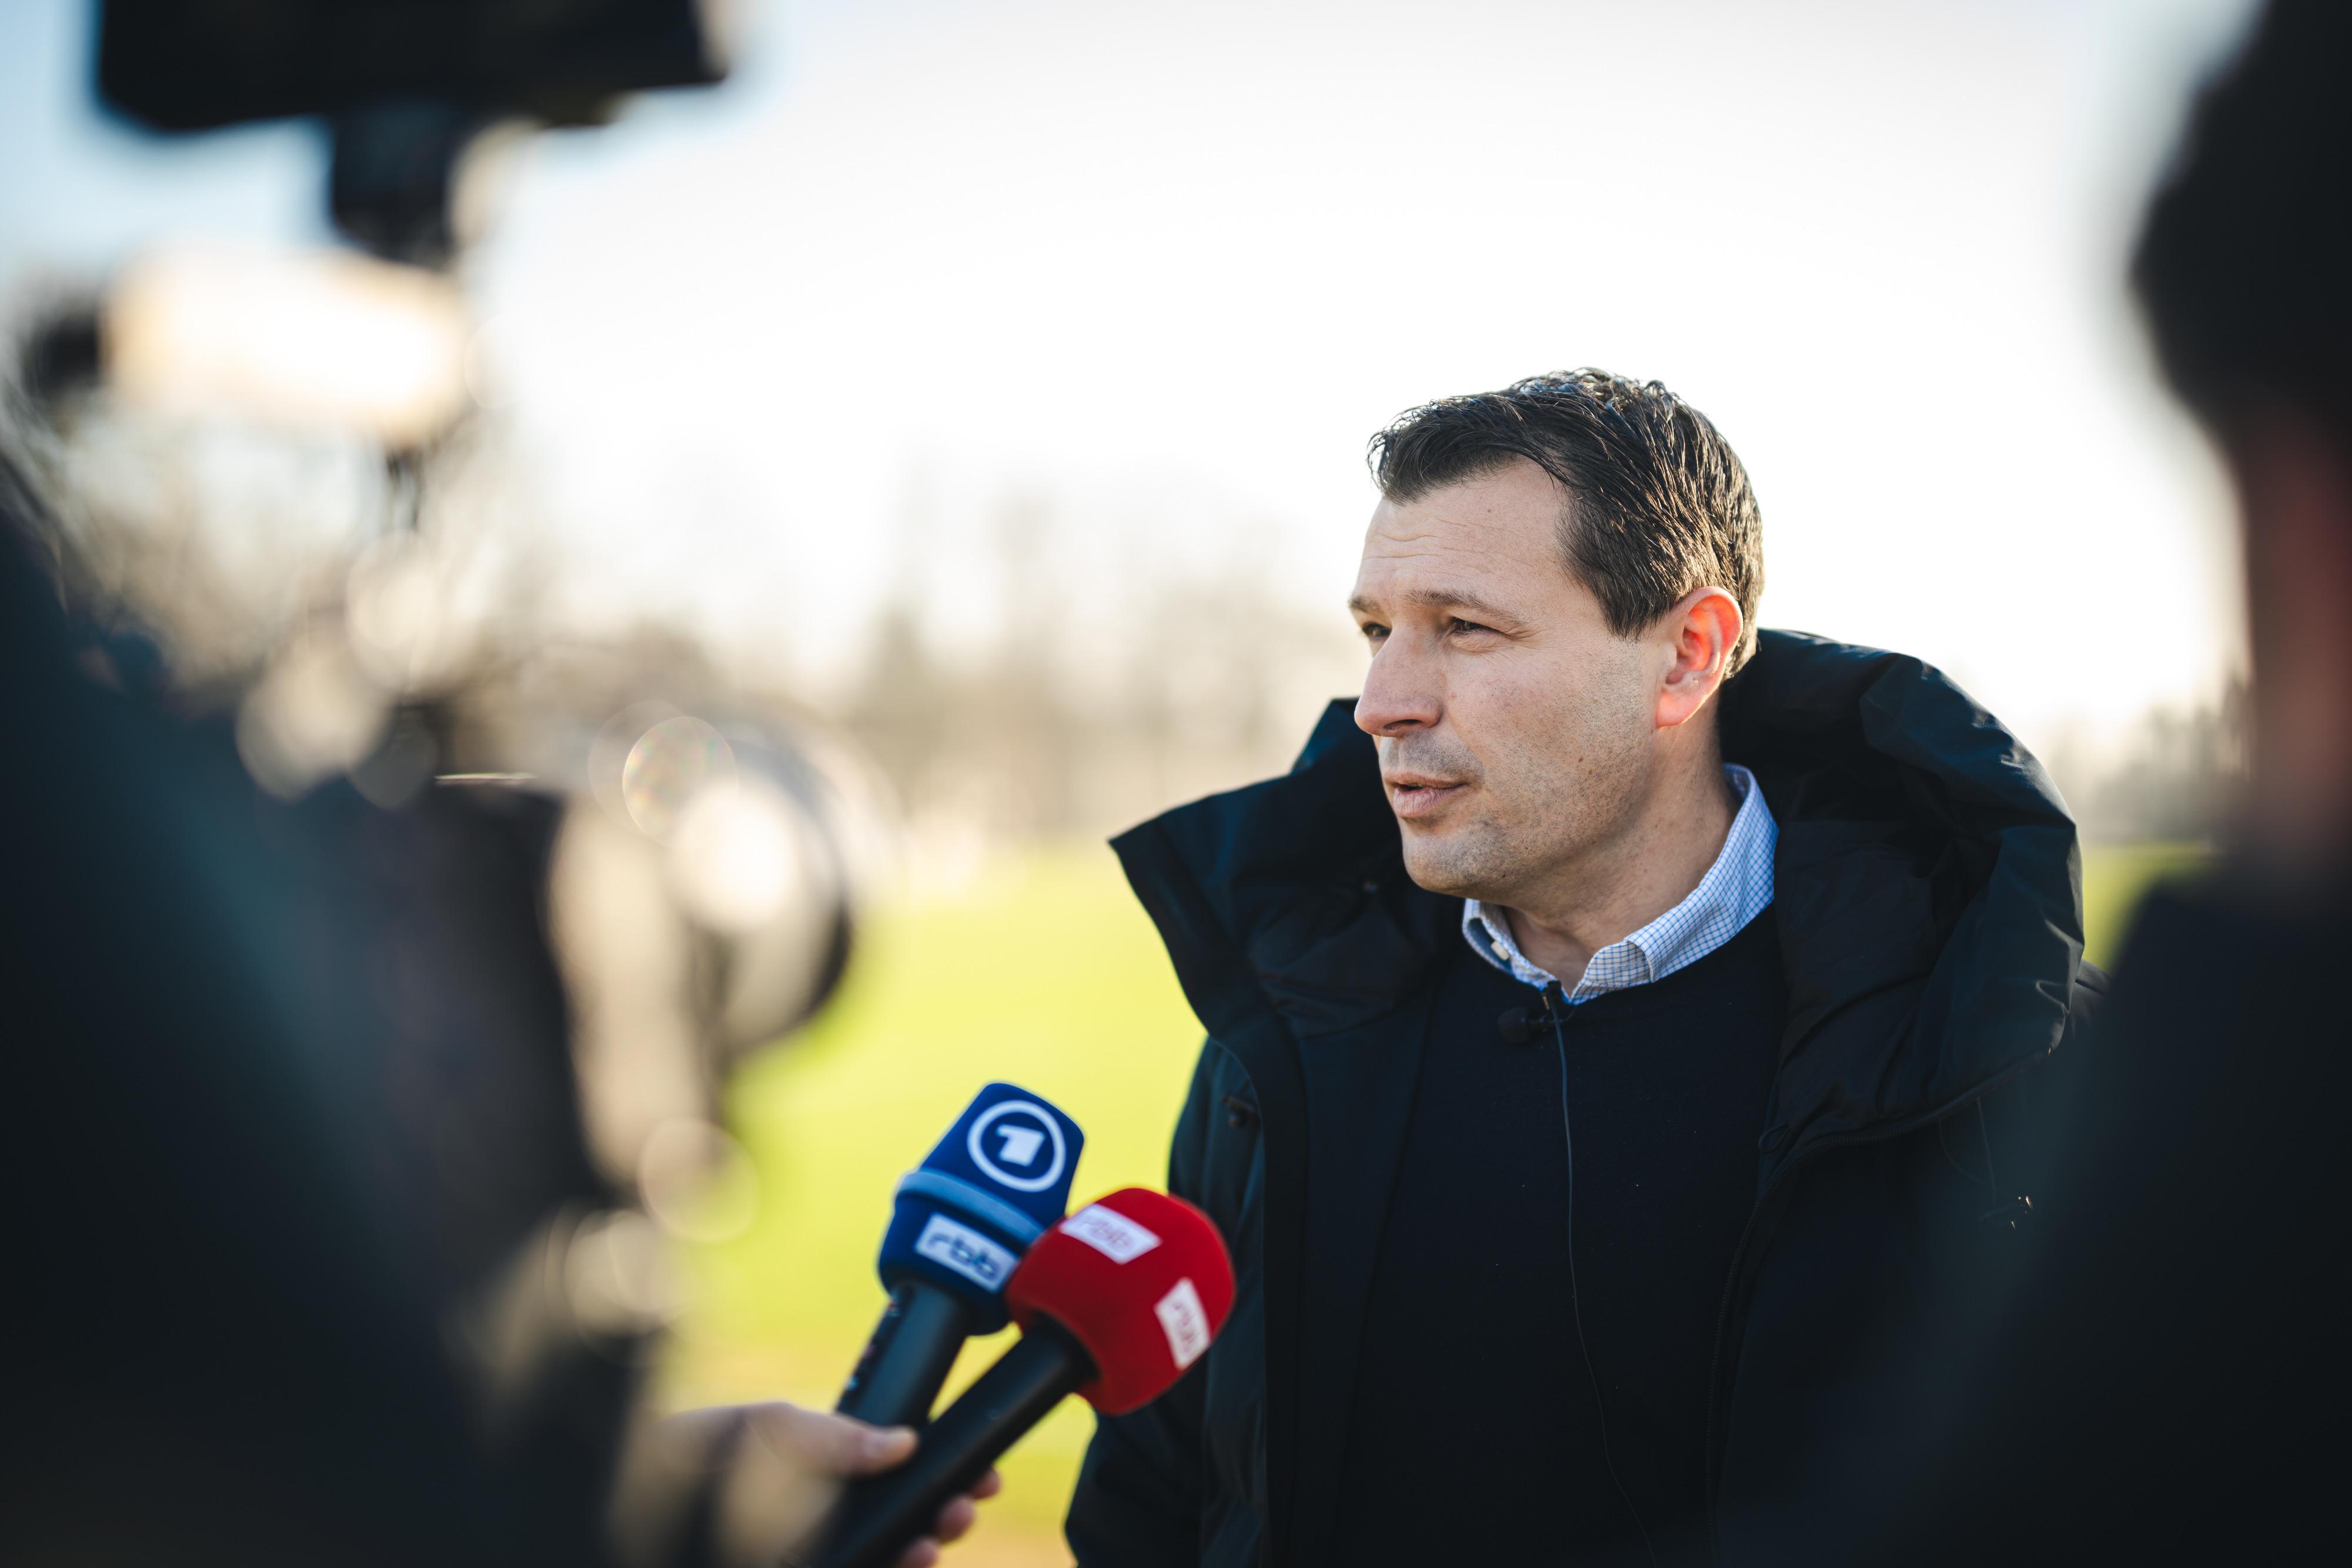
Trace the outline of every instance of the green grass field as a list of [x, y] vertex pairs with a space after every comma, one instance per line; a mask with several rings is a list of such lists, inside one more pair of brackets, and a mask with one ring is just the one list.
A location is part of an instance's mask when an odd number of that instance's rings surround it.
[[2171, 843], [2092, 847], [2086, 851], [2084, 883], [2087, 959], [2111, 968], [2129, 934], [2131, 915], [2144, 894], [2158, 883], [2189, 877], [2211, 862], [2212, 852], [2202, 846]]
[[[982, 1082], [1005, 1078], [1047, 1095], [1087, 1131], [1073, 1202], [1126, 1185], [1163, 1185], [1165, 1150], [1200, 1036], [1150, 925], [1128, 893], [1109, 851], [1096, 846], [1038, 852], [982, 882], [961, 899], [884, 913], [870, 923], [843, 995], [813, 1030], [741, 1072], [730, 1096], [731, 1122], [758, 1170], [763, 1203], [753, 1228], [734, 1241], [691, 1249], [692, 1294], [664, 1371], [672, 1405], [782, 1397], [828, 1407], [884, 1301], [872, 1265], [898, 1176], [915, 1165]], [[1093, 1417], [1073, 1399], [1006, 1459], [1006, 1495], [985, 1507], [981, 1531], [949, 1554], [961, 1568], [1067, 1564], [1058, 1525]], [[2136, 901], [2152, 882], [2195, 869], [2202, 851], [2160, 844], [2090, 851], [2084, 870], [2090, 956], [2111, 962]], [[1001, 1352], [1001, 1340], [968, 1348], [952, 1389]]]

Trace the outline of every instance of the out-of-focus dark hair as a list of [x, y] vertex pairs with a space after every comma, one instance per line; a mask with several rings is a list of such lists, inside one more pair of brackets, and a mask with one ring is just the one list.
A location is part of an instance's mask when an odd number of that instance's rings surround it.
[[1535, 463], [1561, 485], [1571, 499], [1559, 522], [1564, 567], [1598, 597], [1612, 632], [1628, 638], [1649, 629], [1690, 591], [1713, 582], [1730, 592], [1746, 623], [1726, 673], [1738, 670], [1754, 651], [1756, 609], [1764, 583], [1760, 516], [1748, 476], [1734, 451], [1706, 418], [1656, 382], [1642, 382], [1589, 368], [1524, 379], [1498, 392], [1444, 399], [1408, 411], [1370, 440], [1369, 460], [1382, 495], [1404, 504], [1443, 486], [1486, 476], [1520, 458]]
[[2202, 92], [2174, 164], [2151, 205], [2132, 272], [2165, 371], [2183, 399], [2207, 421], [2224, 426], [2249, 399], [2284, 396], [2328, 420], [2352, 440], [2352, 6], [2342, 0], [2272, 0], [2241, 53]]

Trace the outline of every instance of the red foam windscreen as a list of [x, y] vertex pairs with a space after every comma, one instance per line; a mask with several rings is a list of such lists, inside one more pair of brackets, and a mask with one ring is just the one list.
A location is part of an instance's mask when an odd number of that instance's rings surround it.
[[1203, 1354], [1226, 1320], [1234, 1294], [1234, 1272], [1225, 1245], [1210, 1218], [1187, 1202], [1150, 1189], [1129, 1188], [1112, 1193], [1068, 1216], [1032, 1245], [1005, 1290], [1011, 1314], [1025, 1330], [1038, 1314], [1049, 1317], [1077, 1338], [1094, 1360], [1098, 1376], [1076, 1391], [1098, 1410], [1114, 1416], [1139, 1408], [1166, 1390]]

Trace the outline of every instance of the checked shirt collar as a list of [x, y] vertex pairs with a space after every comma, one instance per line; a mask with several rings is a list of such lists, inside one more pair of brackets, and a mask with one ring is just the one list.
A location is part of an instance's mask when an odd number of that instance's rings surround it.
[[[1609, 992], [1653, 982], [1698, 960], [1726, 943], [1770, 904], [1773, 894], [1773, 854], [1778, 829], [1748, 769], [1727, 763], [1724, 773], [1741, 801], [1718, 857], [1691, 894], [1680, 904], [1633, 934], [1594, 954], [1579, 982], [1566, 993], [1572, 1006]], [[1483, 958], [1524, 983], [1540, 988], [1557, 983], [1556, 977], [1528, 962], [1517, 947], [1503, 913], [1468, 899], [1463, 915], [1464, 937]]]

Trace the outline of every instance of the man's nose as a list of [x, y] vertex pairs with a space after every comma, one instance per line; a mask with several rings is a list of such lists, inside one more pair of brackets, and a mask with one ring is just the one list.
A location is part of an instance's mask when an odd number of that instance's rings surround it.
[[1358, 727], [1374, 737], [1391, 737], [1435, 726], [1443, 711], [1434, 674], [1426, 660], [1414, 658], [1402, 639], [1391, 637], [1372, 658], [1354, 715]]

